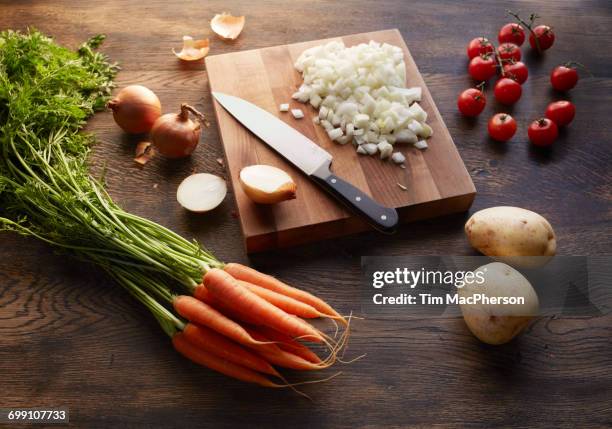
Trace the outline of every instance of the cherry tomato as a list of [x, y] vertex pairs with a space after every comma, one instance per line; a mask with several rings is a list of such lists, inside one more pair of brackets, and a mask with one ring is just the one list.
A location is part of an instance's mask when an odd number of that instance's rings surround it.
[[480, 55], [484, 55], [490, 53], [494, 51], [493, 45], [489, 41], [486, 37], [479, 37], [471, 40], [467, 47], [467, 54], [470, 60], [471, 59]]
[[540, 119], [533, 121], [528, 128], [528, 136], [533, 145], [544, 147], [551, 146], [558, 136], [558, 127], [553, 121], [547, 118], [540, 118]]
[[498, 55], [501, 59], [506, 61], [511, 60], [516, 62], [521, 60], [521, 50], [516, 44], [512, 43], [504, 43], [498, 46]]
[[485, 81], [496, 75], [497, 65], [495, 60], [491, 54], [487, 54], [483, 56], [477, 56], [472, 59], [469, 64], [468, 71], [471, 77], [477, 81]]
[[572, 103], [568, 101], [563, 100], [561, 101], [557, 101], [549, 104], [546, 110], [545, 115], [548, 119], [552, 120], [557, 126], [563, 126], [567, 125], [573, 121], [575, 114], [575, 107]]
[[522, 94], [522, 89], [520, 84], [514, 80], [509, 78], [503, 78], [498, 80], [494, 88], [494, 95], [497, 100], [501, 103], [506, 105], [510, 105], [516, 103], [520, 98]]
[[490, 137], [497, 141], [504, 142], [510, 140], [516, 132], [517, 126], [516, 121], [509, 115], [505, 113], [499, 113], [491, 117], [488, 123], [488, 130]]
[[504, 64], [503, 69], [507, 77], [517, 81], [519, 84], [523, 84], [527, 80], [528, 76], [528, 70], [526, 66], [523, 62], [520, 61], [512, 63]]
[[498, 34], [498, 41], [501, 43], [513, 43], [520, 47], [524, 43], [525, 37], [524, 29], [521, 25], [514, 23], [508, 23], [503, 26], [500, 30]]
[[486, 104], [486, 100], [485, 96], [482, 91], [476, 88], [470, 88], [463, 91], [459, 96], [457, 102], [458, 108], [461, 113], [466, 116], [473, 117], [478, 116], [483, 110]]
[[[539, 42], [539, 47], [541, 51], [549, 49], [553, 44], [555, 39], [555, 35], [550, 27], [545, 25], [539, 25], [533, 29], [533, 33], [530, 34], [529, 41], [530, 45], [532, 49], [537, 49], [536, 40], [536, 36]], [[533, 36], [535, 32], [535, 37]]]
[[562, 65], [554, 68], [550, 76], [550, 80], [552, 85], [555, 90], [560, 91], [567, 91], [575, 87], [578, 81], [578, 74], [576, 69]]

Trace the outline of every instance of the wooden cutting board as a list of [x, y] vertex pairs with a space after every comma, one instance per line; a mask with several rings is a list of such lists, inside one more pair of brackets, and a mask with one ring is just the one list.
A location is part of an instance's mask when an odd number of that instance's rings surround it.
[[[417, 67], [398, 30], [381, 31], [206, 57], [206, 64], [211, 89], [243, 98], [274, 114], [320, 145], [333, 155], [332, 170], [383, 204], [397, 208], [402, 222], [434, 217], [468, 210], [475, 196], [475, 188]], [[407, 86], [420, 86], [423, 90], [422, 106], [428, 114], [428, 121], [435, 134], [428, 140], [429, 148], [421, 151], [407, 145], [395, 145], [407, 157], [406, 168], [402, 169], [389, 161], [382, 161], [377, 157], [358, 155], [351, 143], [343, 146], [332, 142], [322, 128], [311, 121], [317, 113], [312, 107], [292, 100], [291, 96], [302, 83], [301, 75], [292, 67], [295, 61], [306, 48], [340, 39], [348, 46], [373, 40], [399, 46], [404, 50], [407, 73]], [[233, 188], [247, 251], [254, 252], [331, 238], [369, 229], [368, 225], [345, 209], [334, 199], [241, 125], [215, 101], [215, 112]], [[238, 177], [241, 168], [253, 164], [266, 164], [276, 166], [288, 172], [297, 183], [297, 198], [273, 206], [257, 205], [250, 201], [241, 188]], [[278, 112], [280, 103], [290, 103], [290, 108], [301, 108], [306, 116], [298, 121], [291, 114]]]

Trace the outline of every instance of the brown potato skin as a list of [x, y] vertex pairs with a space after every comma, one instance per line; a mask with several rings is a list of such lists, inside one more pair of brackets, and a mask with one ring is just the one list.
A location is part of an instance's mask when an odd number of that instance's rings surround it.
[[481, 293], [489, 298], [520, 297], [524, 298], [524, 304], [459, 303], [466, 324], [470, 331], [482, 342], [493, 345], [500, 345], [510, 341], [524, 330], [530, 322], [539, 312], [539, 301], [536, 291], [527, 279], [518, 271], [506, 264], [499, 262], [493, 262], [477, 268], [474, 272], [482, 272], [484, 280], [481, 284], [474, 282], [468, 283], [458, 291], [459, 296], [466, 299]]
[[482, 342], [493, 345], [499, 345], [504, 344], [510, 341], [520, 333], [528, 325], [532, 318], [527, 316], [498, 316], [487, 314], [483, 312], [473, 312], [464, 312], [464, 320], [472, 334]]
[[[505, 206], [499, 206], [481, 210], [473, 214], [465, 225], [465, 233], [471, 245], [483, 254], [516, 266], [536, 266], [545, 264], [550, 258], [556, 254], [556, 236], [550, 223], [542, 216], [532, 211], [517, 207]], [[543, 257], [541, 258], [528, 258], [530, 257]]]

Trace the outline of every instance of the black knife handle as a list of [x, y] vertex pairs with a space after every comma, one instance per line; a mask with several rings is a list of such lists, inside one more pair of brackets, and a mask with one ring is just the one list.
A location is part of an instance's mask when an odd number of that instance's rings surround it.
[[397, 211], [393, 208], [386, 207], [379, 204], [359, 189], [342, 179], [332, 173], [329, 168], [329, 163], [317, 169], [311, 176], [313, 180], [347, 206], [358, 214], [364, 217], [373, 227], [382, 232], [389, 233], [393, 233], [397, 227], [398, 221], [398, 216]]

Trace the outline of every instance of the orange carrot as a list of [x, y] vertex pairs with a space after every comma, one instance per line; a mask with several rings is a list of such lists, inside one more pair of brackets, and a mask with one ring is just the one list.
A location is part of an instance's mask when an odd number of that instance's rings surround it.
[[219, 299], [213, 296], [207, 288], [202, 283], [194, 288], [193, 296], [217, 310], [234, 321], [241, 321], [253, 324], [257, 324], [257, 320], [249, 314], [232, 309], [232, 308]]
[[321, 370], [331, 366], [332, 363], [324, 363], [316, 364], [307, 360], [288, 351], [280, 350], [280, 353], [272, 353], [268, 351], [259, 351], [262, 357], [269, 361], [271, 363], [277, 366], [290, 369], [304, 371]]
[[194, 345], [187, 340], [181, 331], [173, 336], [172, 341], [175, 349], [185, 357], [193, 362], [238, 380], [259, 385], [264, 387], [275, 388], [290, 388], [298, 394], [312, 400], [309, 396], [296, 389], [295, 386], [325, 382], [341, 374], [337, 373], [324, 379], [293, 383], [278, 384], [273, 382], [263, 375], [257, 372], [225, 360], [203, 350]]
[[319, 356], [303, 344], [300, 343], [289, 336], [264, 326], [258, 326], [260, 327], [252, 328], [258, 331], [266, 338], [271, 341], [275, 341], [279, 348], [294, 354], [306, 360], [316, 364], [322, 362]]
[[210, 329], [190, 323], [188, 323], [183, 330], [184, 337], [192, 344], [201, 349], [227, 361], [247, 368], [259, 372], [275, 376], [280, 377], [277, 371], [266, 361], [254, 353], [244, 348], [232, 341]]
[[173, 304], [175, 309], [179, 315], [197, 324], [205, 326], [234, 341], [240, 344], [251, 347], [261, 347], [263, 350], [274, 345], [258, 341], [252, 338], [244, 328], [205, 303], [191, 296], [179, 296], [174, 299]]
[[256, 270], [244, 265], [235, 263], [229, 263], [224, 266], [224, 270], [238, 280], [243, 280], [262, 287], [293, 298], [310, 305], [322, 313], [345, 321], [345, 319], [323, 300], [309, 293], [288, 285], [277, 279], [269, 275], [264, 274]]
[[223, 359], [196, 346], [187, 340], [183, 333], [178, 333], [173, 336], [172, 341], [175, 349], [184, 356], [194, 362], [233, 378], [243, 381], [260, 385], [266, 387], [286, 387], [274, 383], [261, 374], [249, 369]]
[[325, 342], [324, 335], [308, 323], [294, 316], [288, 314], [255, 294], [240, 284], [229, 274], [222, 270], [213, 268], [207, 272], [204, 278], [204, 283], [211, 293], [233, 309], [246, 313], [258, 320], [260, 324], [265, 325], [294, 337], [299, 337], [317, 342]]
[[274, 343], [281, 349], [292, 353], [314, 363], [321, 363], [321, 359], [306, 346], [296, 341], [292, 337], [261, 325], [257, 325], [253, 318], [248, 316], [243, 313], [239, 314], [234, 310], [229, 309], [227, 305], [214, 297], [210, 293], [204, 285], [198, 285], [194, 291], [194, 297], [204, 302], [234, 320], [239, 320], [251, 324], [253, 329], [257, 330], [265, 335], [270, 343]]
[[[292, 353], [279, 348], [278, 351], [273, 352], [260, 350], [258, 353], [271, 363], [278, 366], [291, 369], [307, 371], [310, 370], [320, 370], [332, 365], [334, 361], [330, 360], [329, 362], [313, 363], [303, 358]], [[265, 341], [269, 339], [256, 330], [250, 327], [245, 327], [251, 336], [259, 341]]]
[[304, 318], [310, 318], [327, 317], [327, 315], [321, 313], [316, 309], [310, 305], [297, 300], [288, 296], [279, 293], [245, 281], [238, 280], [239, 283], [260, 297], [286, 312]]

